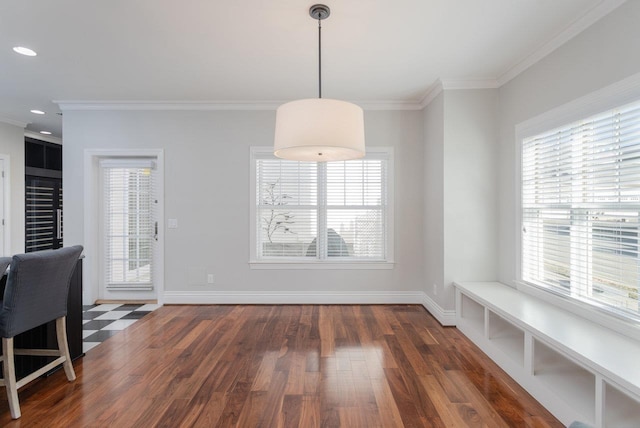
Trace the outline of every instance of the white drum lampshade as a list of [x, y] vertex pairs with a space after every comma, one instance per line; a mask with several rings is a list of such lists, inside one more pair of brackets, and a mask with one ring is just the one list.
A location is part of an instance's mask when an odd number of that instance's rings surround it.
[[363, 158], [365, 154], [364, 121], [362, 108], [352, 103], [333, 99], [319, 98], [298, 100], [283, 104], [277, 109], [274, 148], [274, 155], [284, 159], [304, 161], [336, 161]]

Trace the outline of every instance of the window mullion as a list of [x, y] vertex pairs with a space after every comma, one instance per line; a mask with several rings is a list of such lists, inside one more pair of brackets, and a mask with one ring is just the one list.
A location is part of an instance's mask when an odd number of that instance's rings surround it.
[[570, 244], [571, 251], [570, 260], [570, 277], [571, 293], [574, 297], [592, 295], [591, 264], [592, 242], [590, 238], [590, 228], [588, 220], [588, 211], [582, 208], [584, 195], [588, 192], [587, 179], [586, 151], [589, 149], [590, 143], [588, 135], [589, 123], [575, 131], [572, 136], [571, 150], [573, 154], [571, 158], [571, 169], [572, 173], [570, 203], [572, 207], [571, 213]]
[[317, 234], [318, 239], [317, 240], [318, 250], [317, 257], [321, 260], [326, 260], [327, 256], [327, 174], [327, 164], [324, 162], [317, 162], [317, 193], [318, 197]]

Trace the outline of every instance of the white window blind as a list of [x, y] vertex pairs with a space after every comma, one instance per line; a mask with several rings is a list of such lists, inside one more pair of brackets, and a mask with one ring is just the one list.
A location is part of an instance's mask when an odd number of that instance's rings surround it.
[[269, 154], [255, 154], [256, 218], [256, 252], [258, 260], [295, 259], [309, 261], [333, 261], [346, 260], [383, 261], [387, 260], [388, 176], [389, 153], [374, 153], [361, 160], [321, 163], [291, 161], [278, 159]]
[[153, 256], [153, 249], [156, 236], [154, 185], [154, 167], [152, 161], [137, 160], [101, 160], [103, 191], [103, 210], [104, 270], [106, 286], [110, 288], [129, 288], [141, 290], [152, 290]]
[[563, 294], [636, 319], [640, 316], [639, 299], [640, 264], [638, 239], [640, 208], [640, 102], [636, 102], [524, 140], [522, 158], [522, 280], [544, 286]]

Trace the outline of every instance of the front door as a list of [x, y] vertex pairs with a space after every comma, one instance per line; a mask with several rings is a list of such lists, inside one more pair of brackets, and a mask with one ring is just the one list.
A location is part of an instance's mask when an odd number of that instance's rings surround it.
[[102, 159], [100, 163], [102, 187], [102, 219], [101, 224], [102, 252], [101, 256], [102, 274], [101, 298], [109, 300], [157, 299], [154, 283], [158, 234], [157, 211], [158, 200], [155, 183], [156, 168], [154, 159], [129, 158]]

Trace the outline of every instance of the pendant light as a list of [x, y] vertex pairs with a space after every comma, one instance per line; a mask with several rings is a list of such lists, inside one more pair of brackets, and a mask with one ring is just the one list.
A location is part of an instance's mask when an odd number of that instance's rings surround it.
[[330, 14], [329, 6], [318, 4], [309, 9], [310, 16], [318, 21], [318, 98], [297, 100], [283, 104], [277, 109], [274, 146], [274, 155], [284, 159], [303, 161], [337, 161], [362, 158], [365, 154], [364, 121], [362, 108], [354, 104], [339, 100], [322, 98], [321, 63], [321, 21], [327, 18]]

